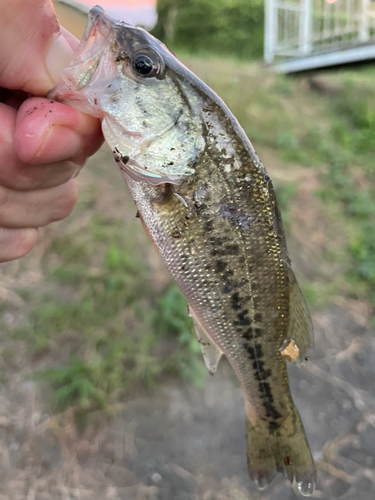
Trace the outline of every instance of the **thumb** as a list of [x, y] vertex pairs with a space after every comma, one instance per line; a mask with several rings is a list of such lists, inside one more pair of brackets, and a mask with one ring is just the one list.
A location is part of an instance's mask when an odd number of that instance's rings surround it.
[[61, 71], [68, 63], [73, 55], [73, 51], [66, 39], [61, 33], [51, 0], [12, 0], [12, 2], [3, 2], [1, 7], [0, 26], [0, 86], [10, 89], [17, 89], [37, 95], [45, 95], [49, 89], [55, 85]]

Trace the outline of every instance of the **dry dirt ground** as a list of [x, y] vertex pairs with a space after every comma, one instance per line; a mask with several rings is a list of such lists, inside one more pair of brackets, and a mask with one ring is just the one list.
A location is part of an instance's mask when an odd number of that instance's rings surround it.
[[[4, 382], [0, 388], [0, 500], [88, 499], [93, 500], [291, 500], [298, 497], [289, 482], [280, 477], [265, 491], [257, 492], [249, 480], [246, 472], [244, 410], [240, 388], [224, 360], [215, 376], [208, 378], [203, 389], [177, 380], [168, 380], [152, 394], [123, 402], [111, 417], [98, 412], [91, 414], [84, 434], [77, 434], [70, 410], [60, 415], [53, 415], [49, 405], [50, 390], [45, 383], [28, 380], [29, 366], [20, 372], [10, 369], [3, 374]], [[351, 500], [368, 500], [375, 497], [375, 338], [369, 326], [367, 305], [338, 296], [312, 314], [315, 327], [315, 349], [310, 361], [302, 368], [290, 367], [290, 382], [293, 395], [301, 414], [318, 468], [318, 486], [313, 498]], [[329, 264], [321, 260], [322, 250], [333, 237], [340, 243], [339, 237], [327, 222], [312, 194], [317, 182], [310, 170], [293, 169], [277, 174], [285, 177], [292, 176], [298, 187], [298, 194], [291, 208], [291, 256], [299, 274], [311, 278], [317, 268], [323, 275]], [[34, 278], [29, 274], [20, 278], [11, 265], [2, 266], [1, 283], [2, 300], [17, 301], [17, 280]], [[81, 185], [91, 181], [96, 161], [112, 161], [99, 155], [81, 177]], [[27, 359], [27, 350], [22, 342], [14, 340], [12, 345]], [[7, 356], [6, 346], [2, 347], [2, 358]], [[5, 307], [3, 314], [6, 321], [10, 320]], [[115, 183], [120, 179], [113, 168]]]

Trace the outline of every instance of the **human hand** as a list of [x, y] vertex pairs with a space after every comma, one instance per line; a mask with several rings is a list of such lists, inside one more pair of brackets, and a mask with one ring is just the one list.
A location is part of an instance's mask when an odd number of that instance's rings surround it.
[[65, 105], [40, 97], [28, 98], [28, 94], [43, 96], [55, 85], [61, 71], [68, 63], [79, 41], [61, 27], [61, 32], [50, 0], [15, 0], [1, 4], [0, 9], [0, 129], [0, 263], [24, 256], [32, 249], [37, 240], [39, 227], [64, 218], [69, 215], [75, 204], [77, 193], [74, 179], [87, 158], [99, 148], [103, 140], [99, 120], [93, 118]]

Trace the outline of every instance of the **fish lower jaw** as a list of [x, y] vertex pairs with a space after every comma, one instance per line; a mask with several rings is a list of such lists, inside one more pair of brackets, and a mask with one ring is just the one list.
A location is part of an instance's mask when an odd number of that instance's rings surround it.
[[60, 82], [60, 83], [50, 90], [47, 95], [47, 99], [52, 99], [62, 103], [70, 106], [77, 110], [99, 119], [103, 118], [103, 114], [95, 105], [95, 98], [93, 98], [93, 102], [87, 99], [87, 96], [83, 96], [78, 92], [74, 90], [68, 85], [65, 83]]

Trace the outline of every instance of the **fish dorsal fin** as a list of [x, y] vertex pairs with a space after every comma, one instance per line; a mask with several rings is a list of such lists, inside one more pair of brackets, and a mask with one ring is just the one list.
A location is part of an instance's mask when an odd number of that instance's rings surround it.
[[308, 354], [313, 345], [313, 327], [309, 311], [292, 269], [289, 270], [290, 303], [289, 316], [289, 324], [287, 336], [288, 340], [294, 341], [299, 351], [297, 356], [292, 360], [299, 365], [305, 362], [308, 358]]
[[212, 375], [216, 372], [219, 361], [223, 353], [219, 348], [212, 340], [205, 331], [199, 324], [193, 315], [193, 320], [196, 334], [201, 348], [205, 363], [207, 367], [210, 374]]

